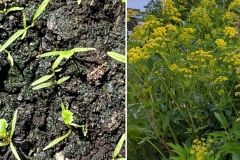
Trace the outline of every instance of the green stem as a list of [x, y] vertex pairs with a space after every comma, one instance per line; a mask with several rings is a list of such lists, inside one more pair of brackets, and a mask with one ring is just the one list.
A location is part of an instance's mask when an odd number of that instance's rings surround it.
[[162, 152], [157, 148], [155, 144], [154, 144], [149, 140], [146, 141], [151, 144], [161, 155], [162, 157], [166, 159], [166, 158]]

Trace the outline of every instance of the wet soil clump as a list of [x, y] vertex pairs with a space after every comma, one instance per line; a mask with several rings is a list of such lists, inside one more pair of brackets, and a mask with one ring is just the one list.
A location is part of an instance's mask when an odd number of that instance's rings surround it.
[[[14, 60], [14, 66], [10, 66], [6, 53], [1, 52], [0, 57], [0, 118], [6, 119], [9, 124], [8, 130], [10, 131], [12, 118], [14, 111], [18, 108], [18, 115], [16, 127], [13, 138], [13, 142], [21, 159], [30, 159], [37, 160], [44, 159], [51, 160], [55, 159], [59, 160], [63, 159], [74, 160], [101, 160], [112, 159], [112, 154], [118, 141], [125, 130], [125, 65], [110, 58], [107, 54], [108, 50], [124, 54], [125, 48], [125, 4], [118, 0], [82, 0], [82, 4], [78, 5], [76, 0], [51, 0], [46, 9], [36, 21], [35, 26], [29, 29], [25, 38], [21, 40], [20, 38], [13, 42], [7, 49], [11, 54]], [[96, 51], [80, 52], [76, 52], [73, 57], [63, 60], [60, 64], [61, 71], [55, 75], [51, 81], [55, 81], [65, 76], [70, 76], [70, 79], [59, 85], [54, 85], [44, 89], [36, 90], [32, 90], [31, 83], [41, 77], [51, 73], [51, 66], [57, 57], [37, 58], [37, 56], [50, 51], [70, 50], [77, 47], [96, 48]], [[7, 14], [0, 14], [0, 44], [3, 45], [11, 35], [23, 28], [22, 11], [15, 11]], [[61, 118], [61, 101], [70, 110], [73, 112], [74, 118], [73, 122], [80, 125], [84, 125], [87, 130], [86, 138], [83, 134], [81, 128], [74, 128], [70, 136], [48, 150], [43, 151], [43, 148], [53, 140], [67, 133], [68, 129]], [[0, 1], [0, 10], [16, 6], [23, 7], [27, 18], [27, 24], [30, 25], [33, 16], [41, 1], [29, 1]], [[0, 160], [6, 160], [15, 159], [9, 147], [0, 147]], [[120, 153], [119, 157], [125, 157], [124, 147]]]

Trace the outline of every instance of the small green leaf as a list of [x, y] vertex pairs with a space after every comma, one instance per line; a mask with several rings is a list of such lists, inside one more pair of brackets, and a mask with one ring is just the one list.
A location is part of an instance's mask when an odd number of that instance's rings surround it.
[[70, 78], [70, 76], [66, 76], [68, 77], [63, 77], [57, 81], [57, 84], [60, 84], [64, 82]]
[[12, 11], [19, 11], [25, 9], [22, 7], [11, 7], [13, 8], [9, 8], [6, 13], [7, 14]]
[[8, 59], [12, 67], [14, 64], [14, 62], [12, 57], [9, 51], [8, 55]]
[[53, 56], [60, 55], [61, 52], [65, 52], [63, 51], [51, 51], [53, 52], [48, 52], [37, 56], [37, 58], [42, 57], [40, 58], [45, 57]]
[[0, 49], [0, 53], [1, 52], [7, 48], [11, 43], [12, 45], [13, 40], [14, 41], [24, 33], [25, 29], [20, 29], [22, 30], [19, 30], [10, 37], [5, 44], [4, 43]]
[[78, 6], [81, 2], [81, 0], [78, 0]]
[[107, 52], [108, 55], [114, 59], [120, 62], [125, 63], [125, 56], [118, 53], [112, 52]]
[[59, 55], [62, 57], [67, 59], [71, 57], [74, 53], [74, 51], [72, 50], [68, 50], [70, 51], [62, 51]]
[[8, 126], [8, 124], [6, 120], [4, 119], [0, 119], [0, 137], [3, 138], [7, 137], [7, 133], [6, 129]]
[[169, 124], [169, 117], [167, 113], [167, 116], [163, 123], [163, 127], [162, 125], [163, 131], [167, 131], [166, 130]]
[[125, 134], [123, 134], [120, 139], [113, 153], [113, 156], [112, 156], [114, 160], [116, 158], [120, 151], [124, 142], [125, 138]]
[[61, 68], [58, 69], [53, 72], [59, 72], [63, 69]]
[[228, 126], [229, 125], [227, 121], [223, 115], [221, 114], [216, 113], [218, 112], [214, 112], [215, 117], [218, 119], [222, 126], [222, 128], [226, 129]]
[[75, 48], [71, 50], [74, 52], [84, 52], [93, 50], [97, 50], [94, 48]]
[[74, 123], [70, 123], [70, 125], [75, 127], [78, 128], [82, 128], [83, 135], [86, 136], [87, 132], [86, 130], [85, 132], [85, 126], [83, 125], [79, 125]]
[[18, 111], [17, 109], [14, 113], [14, 115], [12, 121], [12, 125], [10, 135], [10, 139], [11, 139], [14, 133], [17, 120], [17, 115]]
[[54, 82], [45, 82], [47, 83], [43, 83], [36, 86], [31, 89], [36, 90], [49, 87], [49, 86], [54, 85]]
[[46, 150], [50, 148], [58, 143], [69, 136], [72, 130], [70, 129], [67, 134], [64, 135], [54, 140], [43, 149], [44, 150]]
[[10, 147], [14, 155], [17, 160], [21, 160], [12, 142], [10, 142]]
[[46, 7], [48, 4], [50, 0], [43, 0], [43, 1], [38, 8], [35, 13], [33, 18], [32, 23], [36, 22], [35, 21], [43, 11]]
[[8, 143], [1, 143], [0, 141], [0, 147], [6, 146], [10, 144]]
[[234, 151], [232, 155], [232, 160], [240, 160], [240, 151]]
[[48, 80], [54, 76], [54, 73], [50, 74], [52, 75], [46, 75], [40, 78], [31, 84], [31, 86], [34, 86], [38, 84], [42, 83]]
[[26, 20], [26, 14], [23, 10], [23, 15], [22, 13], [23, 19], [23, 27], [26, 28], [27, 27]]
[[54, 61], [54, 62], [52, 66], [52, 71], [54, 71], [58, 66], [64, 57], [60, 56]]
[[61, 104], [62, 112], [62, 118], [64, 119], [64, 123], [67, 125], [70, 125], [72, 123], [73, 119], [73, 113], [69, 110], [65, 109], [65, 107], [63, 103]]

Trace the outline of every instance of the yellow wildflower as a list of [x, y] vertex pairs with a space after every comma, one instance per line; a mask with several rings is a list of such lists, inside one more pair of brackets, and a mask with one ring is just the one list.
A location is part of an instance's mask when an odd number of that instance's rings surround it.
[[218, 47], [224, 49], [222, 48], [226, 48], [226, 42], [222, 39], [216, 39], [215, 43], [216, 43]]
[[231, 38], [236, 37], [238, 33], [237, 29], [233, 27], [227, 27], [229, 26], [225, 27], [225, 29], [223, 31], [224, 35], [225, 35]]

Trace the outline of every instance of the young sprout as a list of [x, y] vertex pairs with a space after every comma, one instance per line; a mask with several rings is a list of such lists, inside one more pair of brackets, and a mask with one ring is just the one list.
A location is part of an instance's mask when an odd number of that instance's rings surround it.
[[0, 147], [3, 146], [11, 145], [10, 146], [10, 147], [13, 153], [17, 160], [20, 160], [20, 158], [12, 142], [12, 140], [11, 140], [14, 133], [17, 119], [17, 114], [18, 110], [16, 110], [13, 117], [11, 130], [10, 135], [7, 131], [8, 124], [6, 120], [4, 119], [0, 119], [0, 139], [4, 139], [2, 140], [4, 141], [0, 142]]
[[69, 110], [65, 109], [65, 107], [63, 103], [61, 104], [62, 112], [61, 114], [65, 124], [69, 129], [69, 131], [64, 135], [58, 138], [57, 138], [54, 140], [43, 149], [44, 150], [46, 150], [52, 147], [61, 141], [69, 136], [72, 131], [72, 126], [76, 127], [77, 128], [82, 128], [83, 135], [86, 136], [87, 133], [84, 128], [84, 125], [79, 125], [72, 122], [73, 120], [73, 113]]
[[112, 160], [126, 160], [126, 158], [116, 158], [120, 151], [124, 142], [125, 138], [125, 134], [123, 134], [120, 139], [113, 153]]
[[25, 9], [22, 7], [13, 7], [11, 8], [10, 8], [6, 10], [7, 9], [1, 10], [0, 11], [0, 15], [2, 13], [6, 15], [7, 14], [10, 12], [15, 11], [19, 11]]
[[120, 62], [125, 63], [125, 56], [115, 52], [107, 52], [108, 55], [114, 59]]

